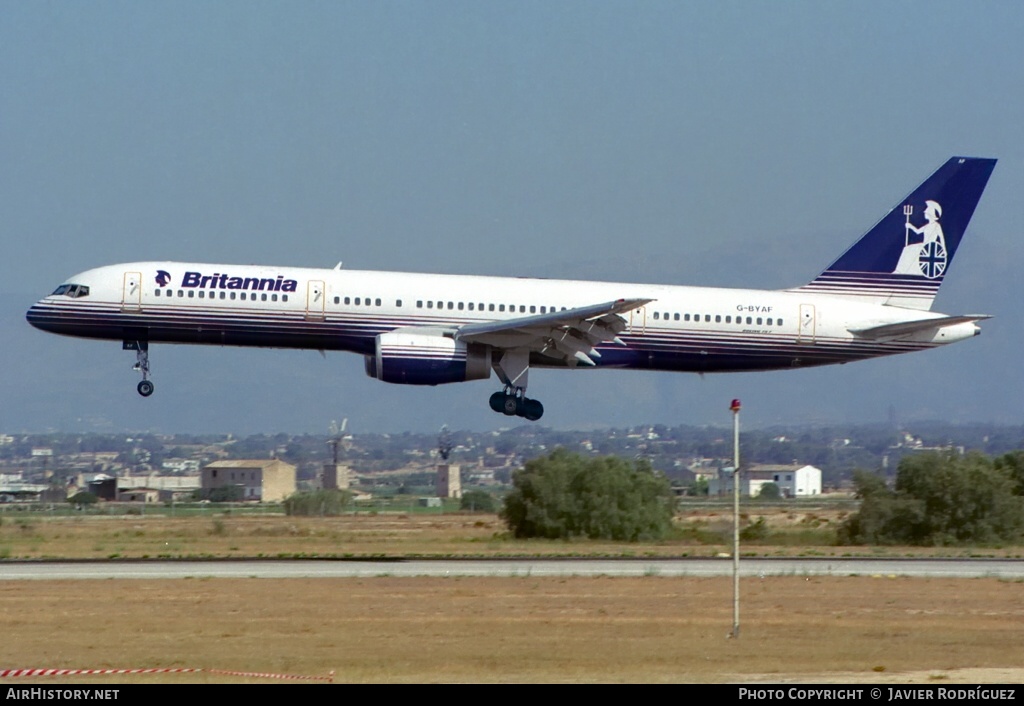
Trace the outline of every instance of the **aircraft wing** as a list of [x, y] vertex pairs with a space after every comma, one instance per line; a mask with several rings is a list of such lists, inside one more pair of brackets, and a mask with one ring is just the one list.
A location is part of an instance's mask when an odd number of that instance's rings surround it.
[[594, 366], [592, 358], [601, 356], [594, 346], [610, 341], [624, 346], [618, 335], [629, 326], [621, 314], [646, 305], [652, 299], [619, 299], [614, 301], [542, 314], [503, 320], [469, 324], [459, 327], [455, 333], [455, 339], [470, 343], [480, 343], [503, 349], [524, 348], [555, 358], [561, 358], [571, 366], [581, 363]]
[[851, 333], [868, 338], [878, 338], [902, 335], [964, 323], [989, 319], [991, 315], [964, 315], [960, 316], [948, 316], [896, 323], [856, 329], [849, 329]]

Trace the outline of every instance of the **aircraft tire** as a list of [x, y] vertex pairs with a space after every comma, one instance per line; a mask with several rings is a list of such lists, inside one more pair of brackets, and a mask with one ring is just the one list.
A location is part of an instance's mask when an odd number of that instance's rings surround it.
[[154, 385], [151, 381], [147, 380], [143, 380], [137, 385], [137, 390], [140, 395], [144, 397], [148, 397], [153, 394], [154, 390]]
[[540, 401], [533, 399], [524, 399], [521, 415], [522, 416], [529, 421], [535, 421], [541, 418], [543, 414], [543, 406]]

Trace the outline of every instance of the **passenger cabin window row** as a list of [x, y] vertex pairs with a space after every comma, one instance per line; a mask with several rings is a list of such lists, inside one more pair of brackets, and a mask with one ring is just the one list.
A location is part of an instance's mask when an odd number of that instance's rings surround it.
[[783, 326], [783, 318], [761, 317], [702, 314], [686, 314], [662, 312], [655, 311], [652, 316], [654, 320], [694, 322], [735, 324], [740, 325], [754, 325]]
[[[557, 306], [503, 304], [476, 302], [461, 302], [438, 300], [416, 300], [416, 309], [431, 309], [457, 311], [498, 312], [541, 314], [559, 311]], [[381, 298], [336, 296], [333, 299], [335, 305], [356, 306], [382, 306]], [[396, 299], [395, 305], [398, 309], [404, 305], [401, 299]], [[561, 307], [562, 311], [566, 311], [566, 307]]]
[[[179, 289], [176, 293], [178, 298], [190, 298], [230, 300], [255, 301], [280, 301], [285, 302], [289, 300], [287, 294], [259, 292], [214, 291], [198, 290], [191, 289], [186, 291]], [[163, 290], [155, 289], [154, 296], [175, 297], [175, 291], [170, 289]]]
[[[455, 311], [471, 311], [492, 313], [543, 314], [566, 310], [568, 308], [554, 306], [432, 300], [416, 300], [416, 308]], [[742, 325], [784, 326], [783, 318], [743, 316], [660, 312], [655, 310], [650, 318], [657, 321], [720, 323]], [[209, 291], [201, 289], [177, 290], [159, 288], [154, 290], [154, 296], [189, 298], [253, 301], [278, 301], [287, 302], [289, 295], [263, 292]], [[357, 306], [382, 306], [382, 298], [341, 296], [333, 296], [334, 305]], [[58, 287], [52, 294], [73, 297], [82, 297], [89, 295], [89, 288], [83, 285], [65, 284]], [[402, 299], [397, 299], [394, 306], [401, 308], [403, 304]]]

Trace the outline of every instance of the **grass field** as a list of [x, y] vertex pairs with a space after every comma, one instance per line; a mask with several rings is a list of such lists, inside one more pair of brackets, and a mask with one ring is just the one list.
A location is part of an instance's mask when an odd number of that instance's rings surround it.
[[[0, 581], [0, 667], [87, 669], [198, 669], [202, 672], [0, 679], [0, 684], [250, 683], [279, 681], [276, 677], [239, 676], [243, 673], [332, 678], [335, 683], [650, 683], [781, 682], [1020, 683], [1024, 678], [1021, 626], [1024, 622], [1024, 584], [993, 579], [925, 579], [874, 577], [772, 577], [743, 580], [740, 639], [726, 639], [732, 625], [732, 578], [403, 578], [383, 576], [371, 579], [222, 579], [63, 581]], [[710, 555], [728, 548], [696, 540], [692, 529], [715, 533], [721, 517], [705, 515], [684, 520], [678, 537], [655, 545], [574, 542], [518, 542], [508, 539], [497, 517], [485, 515], [363, 515], [340, 518], [226, 517], [204, 518], [113, 517], [2, 519], [0, 550], [8, 559], [211, 556], [489, 556], [512, 555], [635, 556]], [[752, 553], [876, 553], [869, 550], [783, 543], [749, 548]], [[772, 512], [772, 527], [827, 526], [833, 519], [816, 516], [815, 520]], [[985, 550], [993, 555], [1014, 556], [1015, 548]]]
[[[510, 537], [502, 521], [493, 514], [465, 514], [365, 513], [335, 517], [288, 517], [281, 515], [212, 514], [203, 516], [171, 517], [164, 515], [89, 515], [50, 517], [43, 512], [0, 515], [0, 559], [83, 559], [251, 557], [325, 557], [588, 556], [592, 557], [709, 556], [732, 551], [732, 520], [729, 512], [714, 508], [699, 508], [680, 513], [672, 536], [661, 542], [636, 544], [599, 541], [520, 541]], [[1024, 547], [946, 548], [863, 547], [835, 546], [835, 529], [846, 511], [778, 506], [752, 509], [744, 514], [744, 524], [764, 518], [769, 531], [765, 538], [741, 544], [743, 554], [766, 556], [987, 556], [1005, 558], [1024, 557]]]

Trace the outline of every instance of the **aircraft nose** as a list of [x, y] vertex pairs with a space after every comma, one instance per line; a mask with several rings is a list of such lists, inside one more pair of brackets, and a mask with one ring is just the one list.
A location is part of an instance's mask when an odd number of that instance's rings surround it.
[[26, 320], [34, 327], [43, 330], [49, 330], [47, 323], [48, 320], [47, 309], [44, 305], [44, 300], [39, 300], [26, 311]]
[[37, 328], [39, 328], [39, 323], [40, 319], [39, 312], [39, 303], [37, 303], [32, 305], [27, 311], [25, 316], [28, 323]]

